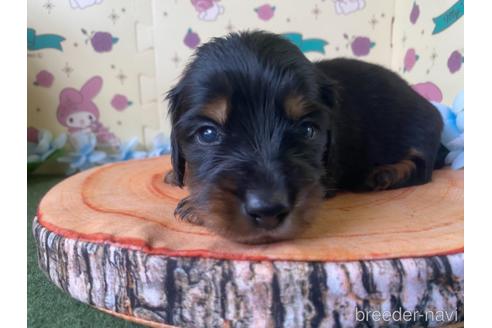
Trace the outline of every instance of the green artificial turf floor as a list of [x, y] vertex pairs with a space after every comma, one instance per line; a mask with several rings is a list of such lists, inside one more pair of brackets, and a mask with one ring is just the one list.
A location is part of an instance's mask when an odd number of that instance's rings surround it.
[[63, 179], [59, 177], [33, 176], [35, 177], [28, 177], [27, 190], [27, 270], [28, 277], [27, 284], [27, 326], [38, 328], [56, 328], [61, 327], [65, 328], [92, 327], [96, 328], [103, 327], [142, 327], [101, 312], [87, 305], [77, 301], [62, 291], [48, 280], [42, 271], [38, 268], [35, 242], [32, 233], [32, 220], [35, 216], [37, 205], [44, 194], [54, 185]]

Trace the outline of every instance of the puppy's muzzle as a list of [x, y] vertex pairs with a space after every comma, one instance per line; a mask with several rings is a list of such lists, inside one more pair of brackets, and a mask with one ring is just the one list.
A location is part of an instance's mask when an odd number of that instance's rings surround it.
[[243, 210], [245, 213], [245, 217], [252, 222], [254, 226], [267, 230], [273, 230], [282, 224], [290, 212], [290, 208], [286, 191], [280, 190], [271, 191], [267, 189], [262, 189], [260, 190], [256, 189], [247, 191], [243, 205]]

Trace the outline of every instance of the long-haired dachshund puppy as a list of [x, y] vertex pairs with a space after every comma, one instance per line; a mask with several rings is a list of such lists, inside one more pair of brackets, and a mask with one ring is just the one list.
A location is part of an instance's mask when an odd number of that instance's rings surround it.
[[259, 243], [291, 238], [297, 235], [315, 215], [321, 201], [336, 190], [382, 190], [426, 183], [430, 181], [440, 143], [442, 121], [438, 111], [396, 74], [380, 66], [349, 59], [326, 60], [315, 63], [310, 62], [295, 45], [280, 36], [265, 32], [256, 31], [231, 34], [224, 38], [216, 38], [200, 47], [175, 87], [169, 91], [173, 171], [167, 175], [166, 181], [189, 189], [190, 195], [178, 204], [176, 215], [192, 223], [200, 224], [221, 235], [240, 242]]

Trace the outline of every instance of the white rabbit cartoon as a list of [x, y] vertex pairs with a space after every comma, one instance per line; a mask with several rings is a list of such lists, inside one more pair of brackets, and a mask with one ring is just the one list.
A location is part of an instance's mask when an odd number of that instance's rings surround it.
[[73, 146], [77, 149], [93, 136], [89, 134], [94, 134], [97, 139], [98, 145], [103, 146], [115, 147], [119, 145], [119, 139], [112, 133], [99, 121], [100, 113], [98, 108], [92, 99], [100, 92], [102, 85], [102, 78], [99, 76], [93, 76], [81, 87], [80, 91], [69, 87], [62, 90], [60, 94], [59, 105], [57, 111], [57, 119], [59, 123], [68, 128], [71, 137], [70, 139]]

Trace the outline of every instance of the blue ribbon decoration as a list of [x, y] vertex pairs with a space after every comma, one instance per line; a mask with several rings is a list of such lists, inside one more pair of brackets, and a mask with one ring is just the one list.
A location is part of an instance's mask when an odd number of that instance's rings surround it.
[[27, 158], [27, 163], [40, 162], [45, 161], [49, 157], [56, 151], [63, 148], [65, 145], [67, 140], [67, 136], [65, 133], [61, 133], [56, 139], [53, 139], [51, 132], [45, 129], [39, 129], [38, 132], [39, 135], [37, 143], [29, 142], [28, 140], [27, 153], [28, 157]]
[[128, 160], [133, 159], [139, 159], [146, 158], [148, 153], [144, 151], [140, 151], [136, 150], [136, 146], [137, 147], [139, 142], [137, 137], [134, 137], [129, 141], [121, 145], [120, 145], [118, 153], [110, 156], [110, 160], [115, 162]]
[[159, 133], [159, 134], [155, 136], [152, 143], [153, 143], [152, 149], [148, 152], [148, 157], [157, 157], [166, 154], [171, 153], [171, 143], [169, 137], [168, 137], [162, 133]]
[[445, 159], [445, 164], [450, 165], [452, 169], [457, 170], [464, 167], [464, 91], [461, 91], [456, 97], [452, 106], [451, 107], [444, 104], [433, 102], [432, 103], [438, 110], [442, 117], [444, 125], [441, 135], [441, 143], [449, 152]]
[[39, 50], [47, 48], [51, 48], [63, 51], [61, 44], [61, 42], [65, 40], [65, 38], [59, 35], [52, 34], [48, 34], [36, 35], [36, 31], [32, 28], [27, 28], [27, 46], [28, 50], [34, 51], [35, 50]]
[[303, 53], [310, 52], [317, 52], [323, 54], [325, 53], [324, 47], [329, 43], [322, 39], [318, 39], [314, 38], [310, 39], [303, 39], [302, 34], [298, 33], [283, 33], [282, 36], [297, 46]]
[[435, 25], [434, 29], [432, 33], [433, 35], [442, 32], [448, 28], [452, 25], [464, 15], [464, 0], [459, 0], [452, 6], [442, 14], [432, 19]]
[[103, 151], [96, 150], [97, 138], [93, 133], [90, 133], [87, 143], [86, 140], [87, 135], [77, 134], [71, 136], [72, 138], [77, 139], [78, 149], [68, 154], [57, 159], [58, 162], [70, 164], [65, 173], [68, 175], [91, 168], [98, 165], [105, 164], [109, 162], [107, 153]]

